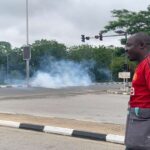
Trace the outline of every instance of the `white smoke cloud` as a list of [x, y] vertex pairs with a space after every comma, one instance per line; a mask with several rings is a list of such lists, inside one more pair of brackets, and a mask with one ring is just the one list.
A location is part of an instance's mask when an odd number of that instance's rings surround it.
[[76, 63], [72, 61], [61, 60], [57, 61], [55, 60], [51, 61], [52, 60], [52, 58], [49, 63], [48, 62], [44, 69], [41, 69], [44, 71], [38, 71], [34, 77], [32, 79], [30, 83], [31, 83], [31, 86], [36, 87], [56, 88], [59, 88], [71, 86], [87, 86], [91, 84], [92, 83], [92, 79], [90, 75], [89, 76], [89, 72], [90, 66], [89, 68], [86, 62], [78, 63]]

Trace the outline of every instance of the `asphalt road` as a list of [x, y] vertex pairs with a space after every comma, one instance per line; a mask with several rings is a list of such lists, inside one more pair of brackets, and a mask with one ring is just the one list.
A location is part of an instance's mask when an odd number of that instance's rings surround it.
[[64, 96], [81, 94], [90, 93], [101, 93], [109, 89], [118, 89], [118, 88], [123, 86], [124, 85], [114, 84], [94, 84], [90, 86], [86, 86], [70, 87], [62, 88], [58, 89], [44, 88], [33, 87], [25, 88], [21, 87], [17, 88], [0, 88], [0, 100], [5, 98], [5, 99], [9, 98], [10, 99], [14, 97], [22, 97], [26, 98], [35, 97], [35, 98], [39, 96], [45, 97], [48, 96]]
[[79, 87], [59, 89], [34, 88], [16, 88], [0, 89], [0, 112], [5, 113], [11, 113], [26, 114], [39, 116], [52, 117], [67, 118], [71, 119], [84, 120], [100, 122], [114, 123], [119, 124], [125, 124], [127, 111], [127, 105], [129, 96], [125, 95], [117, 95], [103, 94], [104, 90], [112, 88], [116, 88], [115, 85], [106, 86], [104, 85], [95, 85], [88, 87]]
[[38, 132], [29, 131], [25, 130], [17, 129], [10, 128], [0, 127], [0, 149], [5, 150], [124, 150], [124, 146], [105, 142], [96, 141], [80, 139], [81, 138], [76, 138], [64, 136], [55, 135]]

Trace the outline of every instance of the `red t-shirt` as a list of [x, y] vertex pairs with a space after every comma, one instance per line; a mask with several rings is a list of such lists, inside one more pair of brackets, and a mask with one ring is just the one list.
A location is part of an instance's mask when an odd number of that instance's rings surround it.
[[143, 61], [139, 63], [135, 71], [132, 81], [132, 85], [130, 95], [130, 99], [129, 103], [130, 107], [148, 108], [150, 108], [150, 55], [146, 57]]

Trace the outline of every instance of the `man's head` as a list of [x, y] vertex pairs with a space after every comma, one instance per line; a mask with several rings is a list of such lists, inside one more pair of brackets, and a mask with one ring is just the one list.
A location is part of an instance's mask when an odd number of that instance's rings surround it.
[[139, 62], [149, 53], [150, 49], [150, 36], [147, 34], [143, 32], [138, 32], [140, 33], [137, 33], [129, 37], [127, 41], [125, 49], [127, 53], [130, 60], [133, 61], [137, 61]]

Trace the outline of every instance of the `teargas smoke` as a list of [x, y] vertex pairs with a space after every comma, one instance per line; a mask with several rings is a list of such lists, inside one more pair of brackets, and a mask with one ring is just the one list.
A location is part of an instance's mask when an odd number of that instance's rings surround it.
[[46, 60], [41, 63], [41, 69], [35, 74], [30, 83], [32, 87], [38, 87], [55, 88], [59, 88], [71, 86], [89, 86], [91, 83], [92, 85], [92, 79], [90, 75], [90, 71], [89, 71], [91, 67], [94, 63], [84, 61], [81, 63], [77, 63], [72, 61], [66, 60], [58, 60], [58, 61], [51, 57], [47, 63], [47, 59], [43, 59]]

